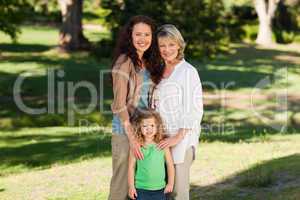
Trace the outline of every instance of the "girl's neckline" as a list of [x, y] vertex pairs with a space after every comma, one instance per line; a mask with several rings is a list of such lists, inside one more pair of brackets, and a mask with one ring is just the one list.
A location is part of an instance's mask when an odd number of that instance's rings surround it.
[[142, 146], [143, 148], [147, 148], [152, 146], [156, 146], [156, 144], [154, 143], [150, 143]]

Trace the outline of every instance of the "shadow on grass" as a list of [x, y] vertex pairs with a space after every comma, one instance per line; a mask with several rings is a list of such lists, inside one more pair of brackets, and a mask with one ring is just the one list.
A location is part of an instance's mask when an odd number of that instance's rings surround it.
[[213, 142], [217, 141], [229, 143], [233, 143], [244, 142], [248, 143], [261, 142], [266, 142], [271, 141], [270, 135], [283, 134], [289, 135], [294, 134], [300, 134], [300, 128], [298, 127], [289, 126], [283, 131], [278, 130], [266, 125], [261, 124], [259, 125], [250, 124], [241, 120], [239, 125], [226, 125], [218, 127], [209, 128], [205, 129], [205, 126], [209, 127], [209, 125], [203, 123], [201, 132], [200, 141], [205, 142]]
[[[225, 89], [230, 90], [254, 87], [257, 82], [267, 77], [273, 77], [273, 73], [277, 67], [286, 66], [293, 67], [297, 65], [291, 60], [277, 60], [278, 56], [287, 55], [294, 57], [300, 57], [299, 53], [288, 52], [284, 51], [267, 49], [257, 49], [255, 46], [243, 44], [235, 47], [236, 53], [227, 56], [208, 63], [201, 64], [199, 72], [204, 86], [210, 89], [210, 83], [217, 87], [217, 89]], [[69, 98], [67, 88], [67, 83], [72, 81], [75, 86], [75, 84], [83, 81], [90, 83], [94, 87], [100, 97], [100, 92], [104, 92], [104, 98], [96, 102], [104, 103], [108, 108], [112, 98], [111, 87], [108, 79], [104, 81], [102, 87], [100, 81], [100, 70], [105, 69], [109, 69], [109, 61], [105, 60], [99, 62], [85, 54], [73, 54], [66, 57], [61, 57], [57, 55], [52, 56], [41, 54], [41, 56], [32, 52], [43, 52], [52, 47], [51, 46], [30, 44], [2, 44], [0, 47], [4, 52], [11, 52], [11, 55], [5, 56], [4, 62], [1, 59], [0, 63], [11, 63], [13, 69], [14, 65], [22, 65], [22, 72], [27, 72], [26, 65], [30, 68], [33, 62], [40, 65], [42, 69], [53, 68], [64, 70], [64, 77], [55, 77], [57, 82], [64, 83], [65, 89], [63, 92], [65, 102]], [[26, 105], [41, 107], [46, 107], [50, 102], [47, 101], [48, 90], [47, 86], [48, 74], [33, 73], [25, 79], [22, 85], [21, 94], [24, 99]], [[24, 114], [14, 105], [12, 97], [13, 93], [13, 86], [19, 74], [0, 72], [0, 118], [17, 117]], [[80, 104], [84, 104], [89, 101], [90, 95], [87, 89], [82, 87], [77, 89], [74, 95], [76, 103]], [[247, 132], [247, 128], [251, 128], [247, 137], [252, 134], [252, 130], [256, 126], [249, 127], [245, 124], [244, 128], [239, 128], [238, 132]], [[31, 52], [34, 54], [24, 56], [17, 54], [13, 54], [13, 52]], [[273, 68], [268, 71], [260, 71], [267, 65]], [[240, 135], [230, 139], [228, 139], [235, 142], [239, 140]], [[223, 69], [222, 66], [231, 67]], [[244, 123], [241, 119], [239, 122]], [[225, 138], [221, 136], [220, 139]]]
[[[274, 80], [274, 76], [276, 71], [285, 67], [289, 69], [289, 71], [299, 74], [300, 57], [300, 53], [271, 49], [258, 49], [255, 45], [241, 44], [236, 47], [234, 47], [235, 53], [221, 57], [213, 61], [199, 63], [195, 62], [194, 65], [198, 66], [199, 72], [202, 82], [207, 83], [212, 83], [216, 85], [218, 89], [227, 89], [231, 90], [249, 87], [253, 87], [261, 80], [268, 77], [272, 81]], [[213, 89], [210, 84], [204, 84], [204, 88]], [[226, 86], [230, 85], [230, 87], [223, 88]]]
[[[101, 69], [106, 69], [108, 65], [105, 60], [103, 63], [98, 63], [93, 59], [89, 59], [87, 55], [78, 58], [74, 55], [69, 58], [55, 58], [39, 56], [29, 56], [25, 58], [18, 56], [9, 56], [7, 60], [1, 62], [11, 62], [15, 64], [28, 64], [29, 68], [32, 62], [42, 63], [45, 68], [54, 69], [53, 74], [55, 79], [55, 83], [51, 83], [55, 91], [52, 100], [57, 100], [58, 99], [58, 82], [62, 85], [61, 89], [60, 102], [65, 102], [64, 105], [65, 115], [70, 106], [70, 101], [74, 99], [74, 104], [81, 108], [87, 107], [91, 102], [91, 91], [97, 98], [95, 111], [99, 111], [102, 104], [106, 111], [110, 104], [110, 99], [112, 99], [112, 91], [110, 82], [107, 77], [110, 76], [106, 73], [102, 83]], [[29, 76], [24, 77], [20, 90], [20, 94], [26, 106], [33, 108], [47, 108], [50, 102], [48, 102], [48, 74], [51, 72], [40, 74], [41, 73], [36, 74], [33, 73]], [[16, 117], [34, 118], [36, 116], [28, 117], [18, 108], [13, 98], [13, 94], [19, 94], [14, 91], [14, 85], [17, 78], [22, 75], [18, 74], [0, 72], [0, 109], [0, 127], [6, 127], [11, 128], [10, 125], [1, 126], [1, 122], [5, 118], [12, 118], [13, 123], [18, 120]], [[58, 70], [60, 69], [64, 71], [63, 77], [58, 77]], [[56, 101], [55, 104], [57, 110], [58, 102]], [[31, 72], [24, 69], [24, 72]], [[89, 88], [85, 87], [88, 83]], [[93, 91], [89, 90], [92, 86]], [[101, 91], [103, 95], [101, 97]]]
[[8, 43], [4, 44], [0, 44], [0, 50], [4, 52], [17, 53], [27, 53], [42, 52], [50, 50], [53, 46], [38, 44], [25, 44], [11, 43]]
[[268, 73], [264, 73], [252, 71], [248, 71], [230, 70], [229, 69], [225, 70], [214, 70], [210, 69], [212, 70], [199, 71], [199, 74], [201, 78], [203, 88], [213, 90], [218, 89], [222, 89], [231, 90], [244, 88], [255, 87], [258, 82], [264, 79], [269, 77], [271, 80], [273, 75]]
[[[248, 44], [239, 44], [232, 48], [236, 51], [234, 53], [220, 57], [218, 59], [208, 62], [202, 63], [201, 69], [207, 69], [211, 66], [229, 66], [240, 69], [238, 70], [244, 69], [250, 71], [255, 71], [260, 69], [260, 67], [268, 65], [275, 69], [279, 67], [284, 67], [295, 68], [297, 71], [297, 65], [298, 67], [300, 60], [299, 61], [300, 53], [296, 52], [287, 51], [276, 49], [262, 49], [258, 48], [254, 45]], [[287, 48], [288, 51], [288, 47]]]
[[220, 182], [206, 186], [191, 185], [191, 200], [199, 200], [203, 199], [208, 200], [241, 200], [239, 199], [248, 200], [263, 200], [267, 199], [278, 200], [298, 200], [300, 193], [300, 153], [288, 156], [271, 160], [260, 163], [246, 170], [233, 175]]
[[[68, 163], [73, 161], [97, 157], [110, 156], [111, 154], [111, 146], [110, 142], [111, 138], [110, 134], [100, 133], [86, 134], [60, 135], [49, 135], [45, 134], [39, 135], [5, 136], [0, 137], [2, 142], [9, 144], [19, 144], [15, 146], [0, 147], [0, 155], [1, 165], [6, 168], [21, 166], [25, 168], [47, 168], [54, 164], [61, 163]], [[5, 175], [5, 171], [2, 171], [0, 175]], [[26, 144], [27, 141], [31, 143]]]
[[[47, 95], [47, 87], [48, 75], [50, 75], [50, 71], [45, 70], [55, 69], [54, 73], [56, 84], [59, 80], [62, 84], [63, 83], [71, 82], [75, 84], [81, 81], [87, 82], [95, 87], [98, 92], [100, 88], [101, 74], [101, 70], [109, 69], [109, 63], [105, 60], [101, 63], [99, 63], [94, 59], [89, 58], [88, 55], [82, 56], [78, 56], [74, 55], [69, 58], [59, 58], [47, 56], [33, 55], [24, 57], [20, 56], [6, 56], [4, 60], [0, 62], [11, 63], [12, 67], [16, 65], [20, 66], [21, 63], [23, 70], [15, 74], [12, 73], [0, 72], [0, 95], [13, 95], [13, 87], [16, 80], [20, 75], [21, 77], [24, 72], [30, 73], [32, 71], [26, 69], [26, 64], [30, 70], [32, 63], [36, 63], [42, 67], [38, 68], [44, 70], [43, 74], [39, 73], [36, 74], [34, 70], [32, 72], [29, 77], [28, 74], [22, 84], [22, 94], [29, 96]], [[58, 78], [58, 70], [63, 70], [63, 76]], [[106, 76], [109, 73], [105, 73]]]

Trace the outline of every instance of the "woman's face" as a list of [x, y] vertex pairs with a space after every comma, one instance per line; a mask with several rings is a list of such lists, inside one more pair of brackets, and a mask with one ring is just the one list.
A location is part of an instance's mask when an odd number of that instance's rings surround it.
[[163, 58], [165, 62], [171, 62], [177, 59], [178, 53], [180, 48], [178, 44], [174, 39], [167, 37], [161, 37], [159, 38], [158, 39], [158, 44], [161, 57]]
[[133, 46], [136, 48], [138, 54], [140, 55], [144, 53], [151, 45], [152, 38], [152, 34], [151, 27], [148, 25], [144, 23], [138, 23], [133, 26], [132, 37]]

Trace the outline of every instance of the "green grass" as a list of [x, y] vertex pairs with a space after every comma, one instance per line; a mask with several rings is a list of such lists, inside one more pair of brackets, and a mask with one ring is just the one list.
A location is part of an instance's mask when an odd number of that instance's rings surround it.
[[[48, 93], [47, 85], [49, 70], [64, 70], [64, 76], [60, 79], [55, 73], [56, 82], [55, 99], [58, 91], [57, 84], [59, 82], [64, 85], [63, 96], [61, 100], [66, 102], [64, 108], [66, 111], [70, 105], [67, 100], [69, 88], [66, 84], [70, 83], [77, 84], [83, 81], [90, 83], [93, 86], [99, 98], [100, 84], [100, 70], [109, 68], [109, 59], [101, 59], [100, 63], [92, 56], [87, 52], [78, 52], [71, 54], [61, 53], [56, 50], [58, 38], [58, 29], [51, 27], [27, 26], [22, 28], [22, 33], [19, 38], [17, 43], [12, 43], [9, 38], [1, 34], [0, 37], [0, 50], [1, 54], [0, 65], [0, 94], [1, 98], [0, 127], [5, 128], [47, 126], [62, 126], [67, 125], [67, 114], [58, 114], [57, 112], [51, 116], [30, 116], [21, 112], [12, 101], [14, 84], [19, 75], [26, 76], [21, 88], [21, 92], [25, 105], [33, 107], [48, 107], [47, 97]], [[74, 95], [76, 99], [75, 104], [79, 107], [86, 107], [90, 101], [90, 94], [86, 88], [81, 87], [77, 89]], [[97, 110], [91, 113], [88, 118], [93, 122], [106, 125], [110, 118], [108, 115], [108, 120], [103, 120], [100, 110], [99, 105], [97, 105]], [[86, 30], [86, 35], [94, 42], [98, 41], [109, 36], [106, 32]], [[105, 99], [111, 99], [110, 86], [108, 83], [105, 87]], [[88, 115], [83, 116], [76, 113], [76, 125], [79, 119], [86, 118]], [[109, 102], [105, 101], [106, 108], [109, 108]], [[93, 117], [98, 114], [99, 117]], [[35, 99], [33, 101], [27, 99]]]
[[[277, 113], [274, 109], [278, 104], [277, 98], [279, 94], [288, 91], [292, 94], [298, 94], [300, 81], [300, 59], [299, 44], [285, 45], [278, 45], [271, 49], [261, 48], [251, 44], [240, 43], [231, 45], [231, 51], [225, 55], [219, 55], [215, 60], [203, 61], [195, 60], [191, 61], [199, 70], [205, 93], [213, 94], [218, 100], [213, 102], [209, 99], [205, 100], [206, 106], [205, 121], [217, 123], [225, 120], [234, 124], [242, 123], [254, 126], [262, 125], [254, 113], [262, 115], [265, 121], [264, 126], [271, 122], [290, 125], [291, 120], [280, 120], [271, 118]], [[86, 52], [80, 52], [69, 54], [62, 54], [55, 50], [58, 38], [58, 28], [35, 26], [24, 26], [17, 44], [11, 43], [10, 39], [2, 34], [0, 38], [0, 49], [1, 53], [0, 66], [0, 94], [1, 98], [0, 127], [5, 128], [45, 126], [64, 126], [68, 123], [66, 114], [53, 114], [49, 117], [24, 115], [11, 101], [15, 80], [19, 75], [24, 73], [26, 77], [21, 90], [26, 105], [37, 107], [45, 107], [49, 105], [47, 99], [47, 69], [62, 69], [65, 73], [64, 77], [55, 79], [66, 86], [68, 82], [78, 83], [82, 81], [87, 81], [95, 87], [96, 91], [100, 93], [100, 70], [110, 68], [110, 59], [105, 58], [97, 59]], [[87, 106], [90, 100], [90, 93], [84, 88], [79, 88], [75, 94], [77, 100], [76, 103], [81, 106]], [[110, 36], [107, 32], [85, 30], [86, 35], [94, 42]], [[108, 78], [104, 85], [105, 92], [104, 105], [108, 110], [112, 96]], [[110, 119], [110, 115], [101, 116], [99, 105], [97, 105], [97, 110], [90, 115], [99, 114], [100, 118], [92, 121], [105, 126]], [[265, 98], [254, 98], [252, 104], [254, 108], [249, 109], [250, 103], [250, 96], [252, 92]], [[266, 79], [270, 82], [258, 90], [253, 90], [259, 82]], [[234, 97], [228, 97], [225, 105], [221, 105], [222, 91], [227, 95], [237, 95]], [[299, 111], [298, 106], [293, 106], [293, 112], [289, 114], [289, 118]], [[235, 106], [237, 101], [242, 106], [238, 110]], [[64, 97], [66, 102], [68, 92], [65, 88]], [[236, 99], [238, 96], [249, 96], [243, 99]], [[76, 115], [76, 124], [82, 116]], [[286, 68], [288, 76], [282, 76]], [[69, 109], [66, 104], [65, 110]], [[263, 104], [265, 108], [260, 108]]]
[[[0, 131], [0, 149], [1, 155], [0, 198], [5, 200], [14, 199], [34, 199], [38, 197], [42, 199], [99, 199], [103, 200], [107, 198], [111, 171], [111, 164], [109, 136], [99, 132], [90, 133], [82, 131], [80, 135], [77, 128], [72, 128], [52, 127], [54, 128], [22, 129], [15, 131]], [[244, 141], [232, 142], [221, 141], [207, 142], [202, 141], [191, 170], [191, 190], [192, 200], [205, 199], [211, 200], [216, 199], [230, 200], [235, 199], [251, 200], [258, 199], [272, 199], [275, 193], [276, 199], [291, 199], [296, 200], [299, 194], [300, 172], [300, 134], [278, 134], [268, 135], [269, 140], [265, 140], [259, 136], [256, 136]], [[19, 162], [10, 162], [14, 160]]]
[[89, 158], [110, 156], [110, 134], [106, 134], [102, 131], [98, 131], [88, 132], [81, 128], [54, 127], [52, 128], [47, 128], [41, 129], [37, 128], [27, 129], [23, 129], [19, 131], [2, 131], [0, 134], [0, 158], [1, 162], [0, 167], [0, 176], [5, 176], [10, 174], [19, 173], [36, 169], [42, 169], [49, 168], [54, 165], [65, 164], [72, 162], [84, 160]]
[[[196, 60], [190, 61], [198, 68], [204, 90], [204, 114], [199, 152], [192, 167], [191, 190], [193, 200], [204, 199], [210, 200], [217, 199], [232, 200], [239, 199], [252, 200], [256, 199], [295, 200], [300, 197], [300, 140], [299, 133], [300, 121], [299, 116], [300, 55], [299, 44], [277, 45], [272, 48], [263, 48], [247, 43], [232, 44], [229, 54], [220, 55], [214, 60]], [[23, 113], [15, 104], [12, 98], [15, 80], [21, 74], [26, 75], [21, 93], [26, 105], [38, 108], [50, 106], [47, 97], [47, 69], [65, 70], [64, 76], [55, 78], [66, 86], [67, 82], [78, 83], [83, 80], [91, 83], [100, 92], [99, 71], [110, 67], [110, 58], [96, 58], [87, 52], [78, 52], [70, 54], [60, 53], [56, 50], [58, 29], [52, 27], [24, 26], [17, 43], [12, 43], [8, 37], [0, 34], [0, 195], [0, 199], [107, 199], [111, 169], [110, 134], [107, 130], [85, 130], [79, 131], [79, 127], [67, 127], [68, 110], [73, 110], [67, 96], [68, 90], [64, 91], [64, 113], [57, 113], [57, 106], [55, 114], [30, 115]], [[96, 104], [96, 109], [89, 114], [74, 113], [75, 125], [79, 125], [79, 120], [84, 119], [92, 123], [110, 128], [111, 115], [101, 113], [99, 100]], [[84, 108], [89, 104], [90, 96], [86, 89], [82, 88], [75, 92], [75, 102], [78, 107]], [[104, 80], [104, 108], [108, 110], [112, 97], [109, 79]], [[86, 30], [85, 33], [91, 41], [96, 42], [110, 35], [106, 32]], [[280, 96], [288, 89], [288, 110], [281, 106]], [[254, 90], [258, 83], [268, 77], [269, 83], [259, 90]], [[288, 77], [284, 76], [286, 67]], [[282, 132], [279, 128], [286, 128]]]

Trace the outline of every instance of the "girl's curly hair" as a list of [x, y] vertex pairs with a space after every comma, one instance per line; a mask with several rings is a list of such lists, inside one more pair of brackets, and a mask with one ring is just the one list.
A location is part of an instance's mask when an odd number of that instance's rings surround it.
[[138, 109], [135, 114], [135, 116], [133, 120], [133, 122], [135, 129], [135, 135], [138, 140], [141, 144], [144, 144], [145, 141], [143, 135], [142, 136], [141, 125], [143, 120], [153, 118], [155, 119], [156, 129], [157, 127], [157, 132], [154, 136], [154, 141], [155, 143], [159, 143], [165, 136], [165, 129], [162, 118], [161, 118], [160, 114], [153, 109]]

